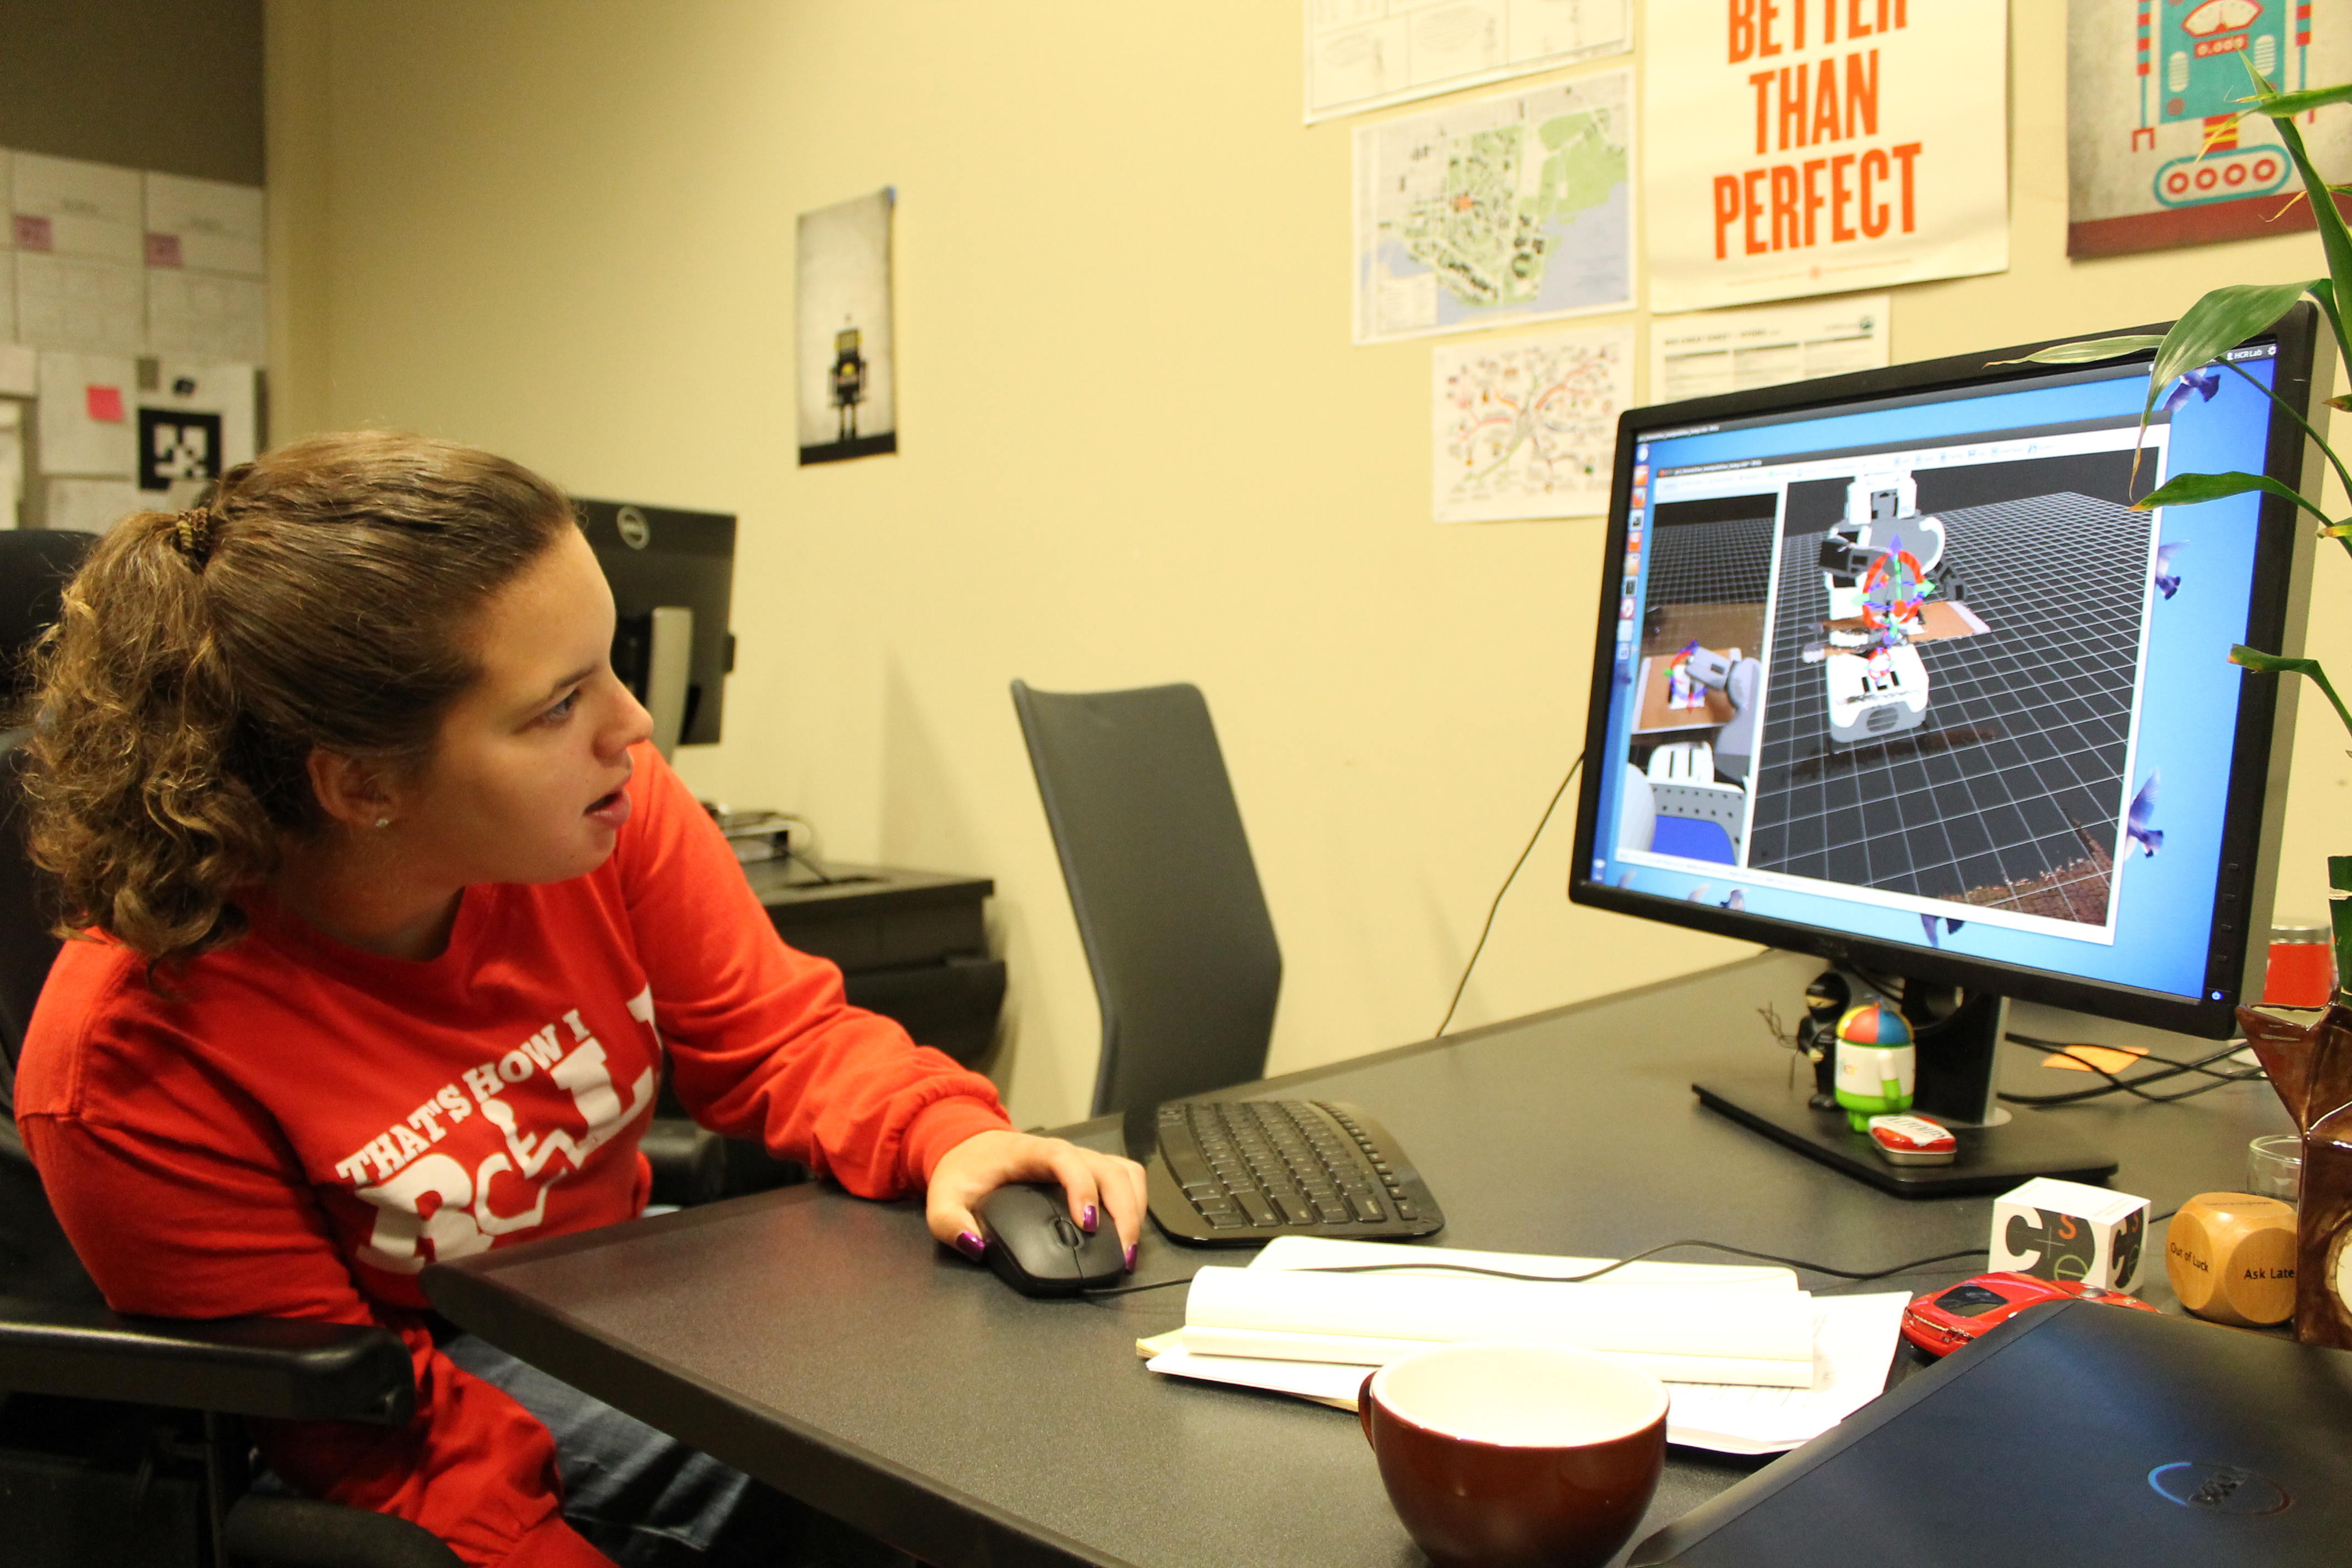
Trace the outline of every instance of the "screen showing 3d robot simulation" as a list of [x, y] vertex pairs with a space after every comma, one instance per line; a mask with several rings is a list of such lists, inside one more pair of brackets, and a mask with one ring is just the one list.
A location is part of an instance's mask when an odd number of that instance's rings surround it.
[[1673, 920], [1677, 903], [1748, 917], [1689, 921], [1774, 942], [1771, 928], [1832, 933], [1942, 959], [2200, 1004], [2235, 1002], [2238, 975], [2217, 959], [2215, 901], [2242, 849], [2224, 850], [2224, 823], [2248, 679], [2225, 656], [2261, 622], [2261, 594], [2284, 594], [2276, 527], [2263, 570], [2255, 494], [2146, 512], [2129, 505], [2175, 472], [2265, 471], [2279, 345], [2257, 342], [2227, 357], [2259, 386], [2216, 363], [2165, 388], [2144, 430], [2147, 361], [1663, 425], [1728, 400], [1627, 415], [1601, 658], [1581, 812], [1575, 897]]

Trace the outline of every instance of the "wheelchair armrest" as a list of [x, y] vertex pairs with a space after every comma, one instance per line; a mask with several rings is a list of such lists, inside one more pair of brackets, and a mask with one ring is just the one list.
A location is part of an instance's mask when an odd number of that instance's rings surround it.
[[199, 1321], [121, 1316], [100, 1306], [49, 1303], [0, 1296], [0, 1390], [140, 1403], [286, 1420], [342, 1420], [395, 1426], [410, 1419], [415, 1406], [414, 1371], [405, 1344], [384, 1328], [260, 1317]]

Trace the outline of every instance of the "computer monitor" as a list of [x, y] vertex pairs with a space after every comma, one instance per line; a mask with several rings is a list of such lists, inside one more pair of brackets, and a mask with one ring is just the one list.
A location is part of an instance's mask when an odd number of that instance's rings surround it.
[[[2227, 662], [2232, 644], [2297, 652], [2312, 526], [2286, 502], [2258, 494], [2148, 512], [2129, 506], [2174, 473], [2242, 469], [2317, 494], [2316, 451], [2262, 389], [2305, 415], [2323, 341], [2308, 304], [2215, 364], [2166, 388], [2143, 431], [2148, 356], [2084, 366], [2011, 363], [2038, 344], [1627, 411], [1621, 422], [1570, 895], [1580, 903], [1818, 955], [1903, 1000], [1918, 1038], [1918, 1108], [1956, 1125], [1999, 1123], [1993, 1062], [2010, 996], [2221, 1038], [2240, 1000], [2259, 996], [2294, 689]], [[1709, 1105], [1890, 1190], [1915, 1191], [1922, 1178], [1889, 1175], [1842, 1115], [1809, 1105], [1778, 1063], [1749, 1085], [1698, 1087]], [[2025, 1173], [2100, 1174], [2114, 1165], [2047, 1116], [1963, 1140], [1963, 1160], [1941, 1180], [1985, 1191]]]
[[614, 593], [618, 618], [613, 650], [614, 669], [654, 714], [656, 742], [667, 757], [680, 744], [709, 744], [720, 740], [725, 676], [734, 668], [734, 638], [729, 628], [736, 519], [731, 515], [574, 498], [583, 528]]

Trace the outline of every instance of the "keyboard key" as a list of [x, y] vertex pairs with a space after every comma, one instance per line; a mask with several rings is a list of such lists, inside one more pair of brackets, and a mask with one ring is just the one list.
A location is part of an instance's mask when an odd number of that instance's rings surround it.
[[1233, 1194], [1234, 1197], [1254, 1226], [1270, 1226], [1278, 1223], [1277, 1216], [1263, 1196], [1253, 1191], [1245, 1189]]
[[1348, 1200], [1356, 1219], [1366, 1222], [1377, 1221], [1385, 1217], [1385, 1212], [1375, 1199], [1350, 1192]]

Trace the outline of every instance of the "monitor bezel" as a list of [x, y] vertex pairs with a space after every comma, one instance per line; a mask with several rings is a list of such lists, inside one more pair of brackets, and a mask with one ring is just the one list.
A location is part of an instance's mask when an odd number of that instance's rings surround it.
[[[2000, 994], [2216, 1039], [2234, 1035], [2236, 1005], [2260, 997], [2268, 944], [2248, 940], [2255, 929], [2266, 933], [2298, 681], [2249, 675], [2238, 711], [2205, 985], [2197, 998], [1844, 933], [1743, 911], [1635, 893], [1593, 879], [1590, 870], [1607, 770], [1588, 751], [1580, 779], [1569, 893], [1571, 902], [1813, 955], [1855, 970]], [[1968, 388], [1990, 389], [2152, 361], [2152, 351], [2086, 365], [2001, 364], [2050, 347], [2097, 334], [2072, 334], [2021, 345], [1628, 410], [1620, 418], [1587, 710], [1586, 744], [1606, 747], [1614, 683], [1614, 642], [1636, 446], [1658, 433], [1731, 420], [1796, 415], [1853, 403]], [[2299, 525], [2294, 503], [2266, 493], [2260, 498], [2247, 643], [2294, 656], [2301, 653], [2313, 529]], [[2275, 343], [2273, 390], [2307, 420], [2316, 372], [2332, 373], [2331, 345], [2315, 307], [2305, 300], [2245, 344]], [[2309, 496], [2315, 491], [2320, 455], [2303, 429], [2273, 414], [2263, 472]], [[2169, 322], [2119, 331], [2160, 337]]]

